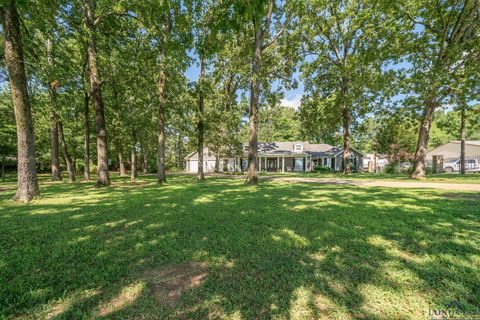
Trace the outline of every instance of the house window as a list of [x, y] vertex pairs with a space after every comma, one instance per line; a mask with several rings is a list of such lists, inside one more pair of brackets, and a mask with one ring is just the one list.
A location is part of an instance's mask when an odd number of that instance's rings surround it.
[[294, 163], [294, 171], [304, 171], [304, 159], [302, 158], [295, 158]]
[[303, 145], [301, 144], [295, 144], [294, 149], [294, 151], [298, 152], [302, 152], [303, 150]]

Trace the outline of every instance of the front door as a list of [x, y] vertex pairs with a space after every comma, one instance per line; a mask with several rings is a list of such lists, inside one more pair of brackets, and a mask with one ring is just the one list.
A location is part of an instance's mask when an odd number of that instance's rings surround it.
[[294, 171], [304, 171], [304, 158], [295, 158], [294, 163]]

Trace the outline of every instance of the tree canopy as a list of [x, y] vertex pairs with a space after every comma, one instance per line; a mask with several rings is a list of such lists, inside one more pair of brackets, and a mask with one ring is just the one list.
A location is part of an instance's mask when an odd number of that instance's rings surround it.
[[[31, 171], [28, 180], [35, 183], [34, 171], [51, 171], [53, 181], [62, 179], [66, 170], [70, 181], [83, 169], [83, 179], [90, 180], [90, 171], [96, 172], [96, 186], [109, 186], [109, 170], [116, 169], [124, 176], [129, 162], [133, 180], [137, 170], [156, 173], [159, 184], [166, 182], [166, 170], [184, 170], [184, 157], [196, 149], [202, 158], [205, 146], [218, 158], [240, 153], [244, 142], [249, 144], [248, 183], [257, 183], [257, 146], [259, 141], [304, 140], [342, 145], [344, 152], [344, 173], [349, 173], [349, 148], [389, 154], [392, 145], [400, 146], [411, 154], [415, 169], [412, 178], [425, 175], [425, 157], [427, 148], [459, 137], [460, 116], [464, 120], [467, 139], [478, 139], [479, 53], [480, 1], [402, 1], [344, 0], [335, 2], [319, 0], [191, 1], [168, 0], [124, 1], [102, 0], [61, 0], [29, 2], [10, 0], [1, 3], [3, 51], [0, 104], [0, 159], [25, 163], [25, 172], [19, 169], [19, 175]], [[289, 90], [297, 90], [302, 97], [299, 109], [283, 106], [281, 102]], [[199, 180], [204, 176], [199, 167]]]

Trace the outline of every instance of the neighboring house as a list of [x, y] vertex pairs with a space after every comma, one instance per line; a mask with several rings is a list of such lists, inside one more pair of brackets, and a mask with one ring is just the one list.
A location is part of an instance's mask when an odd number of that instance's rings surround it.
[[[460, 155], [461, 141], [451, 141], [428, 152], [426, 158], [427, 161], [430, 165], [432, 162], [433, 156], [443, 156], [443, 161], [450, 160], [459, 159]], [[476, 141], [465, 141], [465, 158], [480, 158], [480, 141], [478, 140]]]
[[[258, 144], [257, 167], [259, 171], [277, 172], [302, 171], [312, 171], [315, 166], [323, 166], [331, 168], [332, 171], [342, 171], [342, 167], [343, 149], [326, 144], [311, 144], [308, 142], [297, 141], [295, 142], [267, 142]], [[220, 171], [229, 172], [243, 172], [247, 170], [248, 164], [248, 145], [244, 145], [242, 154], [235, 157], [221, 158]], [[198, 154], [195, 152], [190, 154], [185, 158], [186, 164], [186, 171], [194, 173], [198, 171]], [[203, 164], [205, 172], [213, 172], [215, 165], [215, 156], [209, 152], [208, 148], [204, 148], [204, 162]], [[363, 154], [351, 147], [350, 158], [352, 169], [361, 170]]]
[[364, 155], [363, 160], [363, 165], [362, 167], [363, 171], [374, 172], [375, 172], [375, 165], [377, 166], [376, 171], [377, 172], [383, 172], [384, 169], [388, 162], [387, 158], [383, 155], [376, 154], [372, 153], [369, 153]]

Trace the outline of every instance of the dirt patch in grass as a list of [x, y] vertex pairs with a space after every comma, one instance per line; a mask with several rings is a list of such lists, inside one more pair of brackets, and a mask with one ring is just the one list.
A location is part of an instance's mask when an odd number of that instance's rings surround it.
[[171, 266], [166, 268], [145, 270], [144, 274], [147, 281], [150, 292], [158, 302], [173, 308], [176, 303], [186, 291], [200, 286], [205, 280], [208, 274], [207, 269], [207, 265], [203, 263], [192, 262]]

